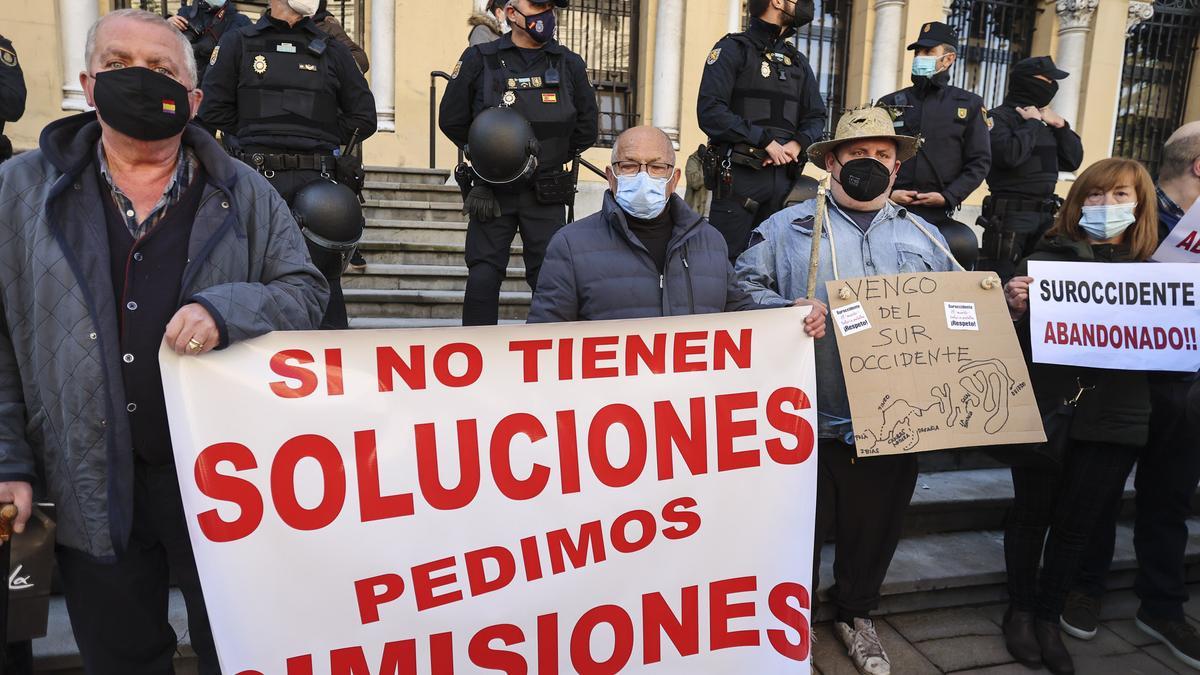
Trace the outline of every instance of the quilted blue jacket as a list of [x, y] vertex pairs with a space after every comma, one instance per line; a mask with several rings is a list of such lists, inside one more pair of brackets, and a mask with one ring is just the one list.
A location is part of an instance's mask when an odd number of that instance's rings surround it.
[[668, 247], [666, 270], [661, 273], [645, 247], [629, 228], [624, 214], [608, 191], [600, 212], [564, 227], [551, 239], [539, 277], [528, 321], [532, 323], [658, 317], [753, 309], [758, 307], [736, 283], [723, 236], [677, 196], [672, 196], [667, 208], [671, 209], [674, 228]]
[[[133, 459], [120, 364], [117, 320], [102, 199], [109, 198], [93, 167], [100, 128], [94, 113], [85, 113], [54, 122], [43, 131], [38, 150], [22, 154], [0, 167], [0, 481], [22, 480], [34, 483], [45, 498], [57, 505], [58, 543], [103, 560], [119, 556], [127, 544], [133, 516]], [[207, 308], [219, 325], [222, 346], [273, 331], [317, 328], [328, 296], [327, 283], [310, 262], [302, 236], [286, 204], [262, 176], [226, 155], [214, 139], [198, 127], [188, 127], [183, 142], [194, 150], [208, 177], [192, 232], [179, 303], [198, 302]]]

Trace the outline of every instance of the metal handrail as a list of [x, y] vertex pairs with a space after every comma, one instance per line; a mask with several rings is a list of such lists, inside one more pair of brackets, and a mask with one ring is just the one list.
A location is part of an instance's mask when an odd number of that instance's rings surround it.
[[432, 71], [430, 74], [430, 96], [429, 107], [430, 111], [429, 154], [429, 169], [436, 169], [437, 114], [437, 89], [436, 82], [438, 78], [444, 79], [448, 82], [452, 79], [448, 73], [441, 71]]

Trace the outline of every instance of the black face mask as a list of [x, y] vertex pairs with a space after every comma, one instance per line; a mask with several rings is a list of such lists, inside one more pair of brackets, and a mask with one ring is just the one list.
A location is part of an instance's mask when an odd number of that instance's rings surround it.
[[171, 78], [143, 67], [128, 67], [123, 69], [101, 72], [95, 76], [94, 100], [100, 116], [105, 123], [120, 133], [141, 141], [154, 141], [166, 139], [181, 133], [189, 122], [191, 114], [188, 88]]
[[870, 202], [882, 195], [888, 190], [891, 180], [891, 174], [884, 164], [874, 159], [864, 157], [852, 160], [842, 165], [840, 176], [838, 180], [847, 196], [859, 202]]
[[815, 9], [813, 0], [797, 0], [794, 5], [795, 14], [790, 14], [785, 11], [784, 14], [790, 17], [792, 27], [798, 29], [811, 23], [815, 17]]
[[514, 11], [523, 19], [521, 26], [532, 39], [540, 44], [544, 44], [554, 37], [556, 26], [556, 16], [553, 8], [527, 17], [514, 7]]
[[949, 84], [950, 78], [949, 68], [937, 73], [930, 77], [912, 75], [911, 80], [914, 85], [920, 88], [931, 86], [939, 87], [943, 87]]
[[1058, 92], [1059, 86], [1057, 81], [1047, 82], [1035, 77], [1019, 77], [1011, 80], [1009, 85], [1008, 100], [1015, 104], [1022, 106], [1033, 106], [1039, 108], [1047, 107]]

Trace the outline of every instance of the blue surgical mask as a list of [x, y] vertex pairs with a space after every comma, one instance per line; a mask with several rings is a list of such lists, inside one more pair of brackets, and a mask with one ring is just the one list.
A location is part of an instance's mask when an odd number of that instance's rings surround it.
[[214, 9], [218, 9], [225, 5], [226, 0], [205, 0], [206, 4]]
[[1118, 236], [1136, 221], [1135, 211], [1137, 204], [1133, 203], [1104, 205], [1083, 206], [1081, 219], [1079, 225], [1093, 240], [1100, 241], [1108, 240]]
[[667, 188], [670, 178], [654, 178], [644, 171], [632, 176], [618, 176], [615, 199], [622, 210], [630, 216], [643, 220], [655, 219], [663, 212], [669, 199]]
[[915, 56], [912, 67], [912, 74], [919, 77], [931, 77], [937, 73], [937, 64], [939, 57], [935, 56]]

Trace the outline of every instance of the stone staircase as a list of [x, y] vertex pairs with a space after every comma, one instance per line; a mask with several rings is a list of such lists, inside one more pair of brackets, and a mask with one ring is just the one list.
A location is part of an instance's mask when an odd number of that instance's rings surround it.
[[[454, 326], [459, 324], [466, 273], [462, 255], [466, 226], [457, 187], [446, 185], [448, 171], [371, 168], [366, 189], [368, 228], [361, 247], [369, 264], [365, 272], [347, 274], [344, 286], [353, 328], [401, 328]], [[1002, 527], [1013, 496], [1009, 472], [981, 452], [968, 450], [928, 453], [920, 457], [921, 472], [905, 524], [905, 534], [884, 584], [881, 614], [994, 603], [1006, 599]], [[79, 661], [61, 597], [56, 597], [52, 608], [51, 635], [34, 643], [39, 672], [79, 674]], [[530, 296], [520, 267], [509, 268], [501, 299], [501, 320], [521, 322], [528, 311]], [[1131, 587], [1135, 565], [1131, 529], [1126, 520], [1118, 529], [1116, 553], [1109, 586], [1113, 590]], [[177, 671], [183, 673], [194, 672], [195, 662], [188, 645], [181, 596], [171, 593], [171, 619], [182, 639]], [[1200, 518], [1190, 521], [1191, 538], [1187, 560], [1190, 579], [1200, 579]], [[832, 580], [833, 546], [826, 544], [822, 557], [822, 596]], [[1132, 508], [1132, 479], [1125, 493], [1127, 517]], [[829, 619], [829, 606], [818, 607], [817, 619]], [[514, 248], [514, 264], [521, 264], [519, 240]]]
[[[348, 272], [342, 281], [353, 328], [403, 328], [453, 326], [461, 324], [461, 308], [467, 275], [464, 259], [466, 224], [459, 188], [446, 184], [450, 172], [441, 170], [370, 167], [365, 188], [367, 228], [360, 248], [369, 265], [364, 272]], [[522, 322], [526, 317], [531, 296], [521, 267], [510, 267], [500, 295], [500, 320]], [[513, 264], [522, 265], [519, 236], [513, 247]]]

